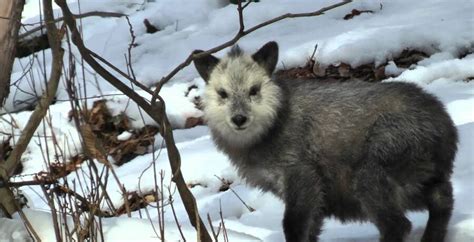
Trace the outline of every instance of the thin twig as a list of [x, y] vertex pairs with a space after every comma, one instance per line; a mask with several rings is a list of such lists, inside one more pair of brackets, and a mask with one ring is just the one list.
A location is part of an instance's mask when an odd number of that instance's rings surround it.
[[[98, 63], [92, 55], [93, 52], [86, 48], [82, 39], [77, 29], [76, 23], [73, 16], [64, 0], [55, 0], [63, 11], [64, 19], [72, 33], [72, 38], [73, 42], [77, 47], [85, 61], [100, 75], [106, 80], [133, 100], [160, 125], [160, 133], [164, 138], [173, 175], [172, 179], [176, 184], [191, 223], [196, 229], [198, 233], [198, 239], [202, 241], [211, 241], [211, 238], [198, 213], [196, 202], [185, 182], [180, 169], [181, 159], [180, 155], [175, 145], [170, 123], [166, 115], [166, 111], [165, 104], [162, 99], [158, 94], [162, 85], [167, 82], [183, 68], [190, 64], [196, 58], [221, 50], [234, 44], [242, 37], [260, 28], [286, 18], [305, 17], [321, 15], [326, 11], [343, 5], [352, 1], [346, 0], [342, 2], [319, 10], [315, 12], [299, 14], [287, 14], [270, 20], [255, 26], [247, 30], [243, 28], [239, 28], [240, 30], [233, 39], [221, 45], [204, 52], [197, 54], [190, 54], [186, 60], [173, 70], [159, 82], [153, 96], [151, 104], [114, 76]], [[244, 10], [240, 4], [239, 11]], [[226, 233], [223, 238], [228, 239]], [[244, 15], [240, 12], [241, 19]]]
[[132, 79], [136, 81], [136, 76], [133, 69], [132, 64], [132, 59], [131, 61], [132, 55], [132, 50], [135, 45], [135, 41], [136, 37], [134, 33], [133, 27], [128, 16], [126, 16], [126, 19], [129, 26], [129, 31], [131, 38], [127, 51], [128, 55], [128, 63]]
[[[31, 237], [37, 242], [41, 242], [41, 240], [38, 234], [34, 228], [33, 227], [27, 216], [25, 214], [16, 200], [14, 204], [17, 208], [17, 210], [19, 215], [26, 227]], [[13, 193], [11, 192], [13, 191], [9, 190], [10, 193]], [[12, 196], [14, 195], [12, 194], [11, 194]]]
[[251, 0], [247, 1], [242, 7], [242, 9], [244, 9], [250, 5], [253, 1]]
[[195, 54], [191, 53], [184, 61], [172, 70], [169, 74], [165, 76], [157, 83], [152, 102], [157, 94], [158, 94], [162, 86], [166, 83], [173, 77], [182, 69], [191, 64], [193, 60], [216, 52], [233, 45], [241, 38], [259, 29], [284, 19], [291, 18], [309, 17], [318, 16], [323, 14], [327, 11], [347, 4], [353, 1], [351, 0], [343, 0], [343, 1], [320, 9], [316, 11], [304, 13], [299, 13], [295, 14], [291, 13], [284, 14], [269, 20], [256, 25], [246, 30], [243, 27], [243, 21], [241, 21], [242, 12], [243, 8], [238, 4], [239, 18], [239, 24], [240, 22], [239, 30], [234, 37], [230, 40], [220, 45], [205, 51]]
[[214, 241], [217, 242], [218, 242], [218, 234], [215, 232], [214, 227], [212, 223], [212, 220], [208, 212], [207, 216], [208, 222], [210, 226], [211, 231], [214, 238]]
[[310, 61], [311, 59], [312, 61], [315, 56], [318, 46], [318, 44], [316, 44], [314, 48], [313, 52], [310, 58]]
[[[113, 12], [92, 11], [91, 11], [86, 13], [80, 14], [76, 14], [73, 16], [77, 19], [79, 19], [89, 17], [119, 17], [117, 18], [127, 16], [126, 14]], [[19, 39], [24, 38], [31, 34], [40, 30], [44, 28], [44, 24], [31, 29], [26, 32], [19, 35]], [[56, 23], [64, 20], [64, 17], [60, 17], [54, 20], [51, 22]]]
[[238, 32], [240, 33], [244, 31], [245, 28], [244, 23], [243, 13], [242, 0], [238, 0], [237, 10], [238, 12], [239, 24], [239, 28]]
[[[13, 173], [20, 161], [21, 156], [25, 151], [33, 136], [37, 128], [45, 116], [50, 105], [56, 93], [61, 75], [62, 71], [64, 50], [60, 47], [60, 42], [64, 33], [63, 31], [59, 31], [53, 23], [47, 23], [46, 26], [48, 30], [48, 40], [50, 44], [52, 52], [52, 63], [51, 72], [46, 89], [38, 103], [34, 111], [31, 115], [23, 131], [23, 132], [7, 160], [0, 164], [0, 178], [6, 180], [13, 175]], [[1, 197], [0, 202], [7, 208], [9, 213], [13, 213], [17, 208], [11, 206], [9, 199], [13, 199], [4, 189], [0, 188]], [[47, 21], [53, 19], [52, 5], [51, 1], [44, 1], [44, 14]]]
[[58, 185], [54, 187], [51, 191], [60, 194], [67, 194], [77, 199], [81, 204], [81, 208], [85, 210], [85, 211], [89, 211], [94, 215], [102, 217], [113, 217], [116, 215], [109, 213], [110, 212], [100, 210], [99, 205], [100, 204], [94, 204], [90, 203], [87, 199], [76, 192], [64, 186], [62, 186], [58, 184]]
[[131, 82], [139, 87], [143, 90], [150, 94], [153, 94], [153, 91], [143, 84], [139, 82], [135, 79], [131, 77], [124, 72], [119, 69], [115, 66], [99, 55], [91, 51], [89, 51], [89, 54], [100, 61], [105, 64], [112, 69]]
[[255, 209], [246, 204], [243, 200], [230, 186], [226, 180], [216, 175], [213, 175], [218, 179], [224, 184], [229, 185], [229, 190], [234, 193], [234, 194], [243, 204], [249, 211], [250, 212], [254, 212], [255, 210]]
[[77, 47], [85, 61], [100, 75], [111, 84], [128, 96], [134, 101], [151, 117], [160, 125], [160, 133], [164, 138], [168, 152], [168, 156], [173, 174], [173, 180], [176, 184], [191, 223], [198, 231], [198, 235], [201, 241], [211, 241], [211, 237], [208, 233], [202, 220], [197, 212], [197, 206], [196, 201], [186, 184], [180, 170], [180, 156], [174, 141], [173, 135], [170, 124], [165, 111], [165, 105], [161, 98], [161, 102], [155, 102], [152, 106], [141, 96], [128, 86], [123, 83], [104, 68], [90, 55], [91, 51], [86, 48], [77, 28], [76, 22], [65, 1], [66, 0], [54, 0], [63, 11], [64, 20], [67, 24], [72, 34], [72, 41]]
[[46, 186], [41, 186], [44, 196], [48, 202], [48, 205], [51, 210], [51, 215], [53, 223], [53, 226], [55, 234], [56, 240], [57, 242], [61, 242], [63, 240], [61, 235], [59, 221], [58, 223], [58, 218], [57, 211], [55, 206], [54, 201], [52, 198], [52, 195], [48, 193], [48, 188], [47, 190]]
[[[167, 188], [168, 189], [169, 197], [169, 203], [171, 207], [173, 215], [173, 217], [177, 226], [177, 227], [182, 239], [183, 239], [183, 242], [186, 242], [186, 240], [185, 238], [177, 217], [175, 209], [173, 204], [174, 202], [171, 190], [169, 185]], [[215, 242], [217, 242], [216, 240]]]
[[219, 202], [219, 213], [222, 225], [223, 232], [224, 242], [228, 242], [229, 241], [226, 228], [225, 225], [224, 219], [222, 211], [222, 204], [220, 199]]

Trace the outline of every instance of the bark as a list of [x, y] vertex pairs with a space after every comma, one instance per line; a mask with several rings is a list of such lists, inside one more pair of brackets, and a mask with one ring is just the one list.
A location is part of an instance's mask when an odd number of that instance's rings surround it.
[[[21, 135], [17, 141], [7, 160], [0, 162], [0, 178], [5, 182], [9, 180], [13, 173], [15, 168], [20, 162], [21, 155], [23, 154], [31, 140], [37, 128], [46, 114], [49, 107], [55, 96], [62, 72], [64, 51], [60, 45], [62, 36], [56, 27], [54, 23], [52, 7], [50, 1], [44, 1], [44, 13], [48, 35], [48, 39], [52, 50], [53, 60], [51, 72], [48, 82], [47, 87], [23, 130]], [[0, 187], [0, 203], [7, 214], [11, 215], [19, 209], [9, 189]]]
[[0, 69], [0, 107], [2, 107], [5, 100], [9, 93], [10, 79], [13, 64], [15, 55], [15, 46], [17, 41], [19, 28], [21, 23], [21, 15], [25, 0], [1, 0], [0, 3]]

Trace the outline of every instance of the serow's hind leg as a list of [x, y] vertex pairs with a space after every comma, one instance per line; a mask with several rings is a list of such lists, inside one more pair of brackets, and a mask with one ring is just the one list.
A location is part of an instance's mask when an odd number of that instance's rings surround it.
[[447, 228], [451, 215], [454, 201], [452, 191], [452, 185], [448, 180], [443, 182], [439, 182], [434, 184], [429, 187], [426, 195], [425, 196], [426, 200], [426, 204], [429, 212], [429, 217], [426, 228], [421, 241], [424, 242], [439, 242], [444, 240], [446, 234]]
[[375, 164], [367, 165], [360, 170], [356, 178], [355, 189], [356, 194], [362, 203], [363, 208], [367, 213], [369, 218], [376, 226], [380, 233], [380, 242], [402, 242], [411, 230], [411, 223], [405, 216], [403, 207], [401, 205], [400, 197], [397, 193], [397, 184], [391, 180], [383, 170]]

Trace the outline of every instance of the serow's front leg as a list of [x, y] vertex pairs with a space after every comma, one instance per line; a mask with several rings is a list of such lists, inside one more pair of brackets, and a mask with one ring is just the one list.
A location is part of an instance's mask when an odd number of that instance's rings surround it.
[[300, 242], [317, 241], [322, 223], [321, 224], [322, 218], [315, 223], [313, 218], [318, 217], [321, 199], [319, 197], [321, 193], [317, 190], [314, 189], [319, 185], [317, 181], [314, 177], [303, 177], [309, 174], [301, 174], [288, 177], [285, 188], [285, 211], [283, 221], [283, 226], [286, 242]]

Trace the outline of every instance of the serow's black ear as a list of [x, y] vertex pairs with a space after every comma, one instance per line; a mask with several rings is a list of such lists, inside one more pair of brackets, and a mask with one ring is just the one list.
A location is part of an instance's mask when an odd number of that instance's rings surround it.
[[[206, 55], [200, 58], [196, 58], [194, 61], [194, 64], [198, 72], [207, 84], [208, 83], [210, 75], [210, 74], [215, 67], [218, 63], [219, 59], [211, 55]], [[192, 53], [194, 54], [198, 54], [203, 52], [205, 51], [200, 50], [196, 50]]]
[[270, 41], [260, 48], [257, 52], [252, 55], [253, 60], [255, 61], [266, 70], [266, 71], [270, 77], [275, 69], [278, 59], [278, 45], [275, 41]]

